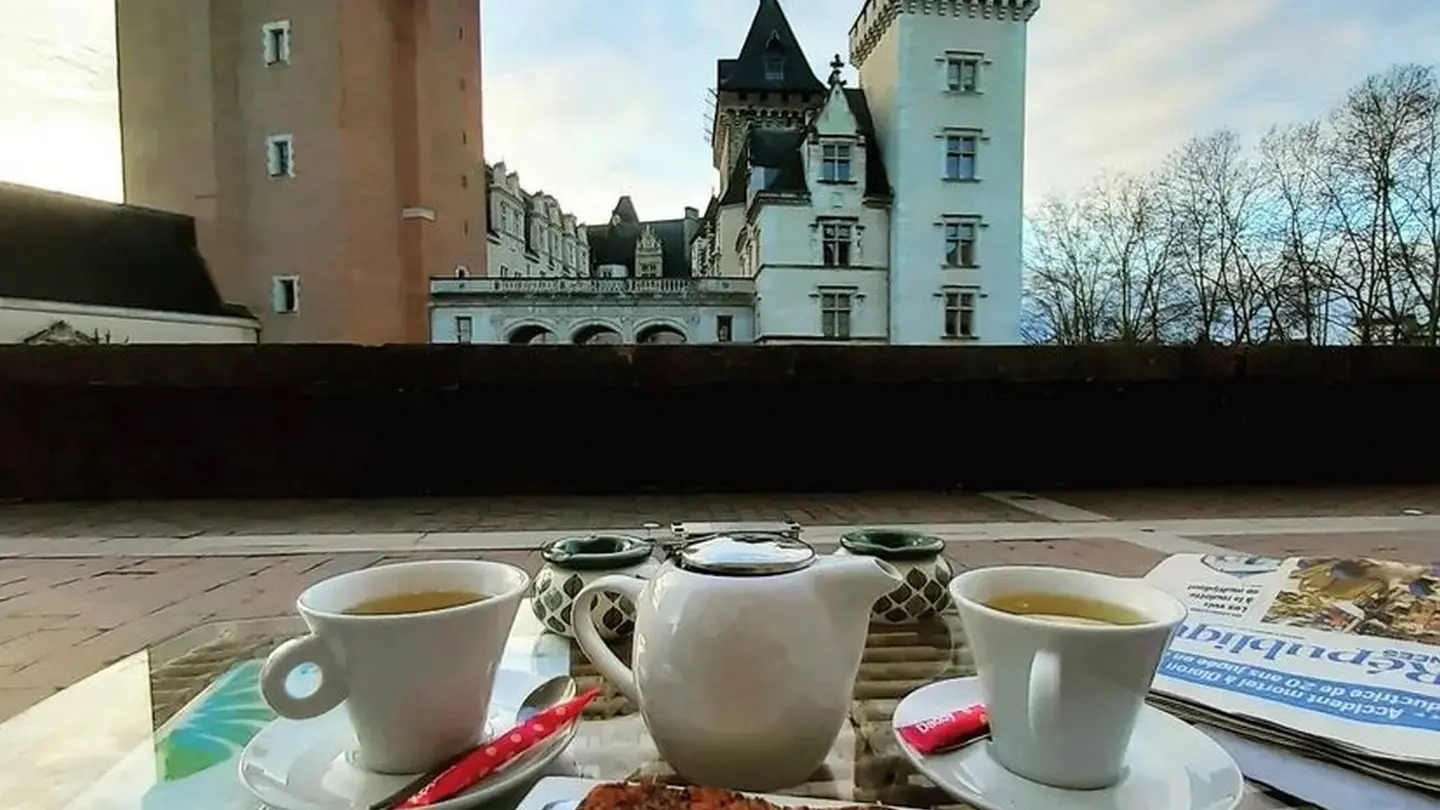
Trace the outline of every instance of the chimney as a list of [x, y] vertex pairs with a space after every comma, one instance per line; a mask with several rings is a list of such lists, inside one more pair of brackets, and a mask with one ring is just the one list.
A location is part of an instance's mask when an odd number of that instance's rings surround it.
[[699, 231], [700, 217], [700, 211], [696, 208], [687, 206], [684, 210], [684, 240], [687, 247], [693, 242]]

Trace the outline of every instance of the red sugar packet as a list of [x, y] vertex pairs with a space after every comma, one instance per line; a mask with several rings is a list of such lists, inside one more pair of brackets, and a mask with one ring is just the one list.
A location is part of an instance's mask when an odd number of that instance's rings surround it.
[[896, 727], [896, 732], [902, 740], [918, 753], [925, 755], [940, 753], [957, 748], [988, 733], [988, 715], [985, 706], [977, 704], [938, 717], [925, 719], [914, 723]]
[[448, 799], [468, 789], [579, 718], [584, 707], [600, 693], [599, 688], [589, 690], [573, 699], [539, 713], [520, 725], [503, 733], [476, 749], [442, 772], [412, 795], [392, 806], [400, 810], [425, 807]]

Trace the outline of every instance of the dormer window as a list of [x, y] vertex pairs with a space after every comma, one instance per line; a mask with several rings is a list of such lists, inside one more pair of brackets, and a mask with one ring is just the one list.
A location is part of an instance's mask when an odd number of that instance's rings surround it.
[[822, 182], [841, 183], [851, 182], [852, 178], [851, 144], [822, 144], [821, 178]]
[[765, 77], [767, 81], [783, 81], [785, 77], [785, 57], [781, 54], [770, 53], [764, 57], [764, 63]]
[[754, 166], [751, 170], [749, 191], [751, 195], [766, 190], [775, 181], [778, 176], [779, 170], [773, 167], [759, 166]]

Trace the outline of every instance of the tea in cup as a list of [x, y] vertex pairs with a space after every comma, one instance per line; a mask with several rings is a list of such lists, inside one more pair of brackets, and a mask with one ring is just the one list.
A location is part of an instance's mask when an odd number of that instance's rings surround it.
[[[419, 773], [481, 742], [496, 674], [519, 604], [530, 583], [527, 573], [513, 566], [489, 561], [456, 560], [416, 562], [382, 566], [336, 576], [305, 589], [296, 605], [311, 634], [282, 643], [266, 660], [259, 679], [263, 696], [280, 716], [300, 720], [316, 717], [344, 703], [359, 741], [359, 764], [377, 773]], [[290, 674], [307, 662], [319, 668], [319, 686], [309, 695], [296, 696], [286, 687]]]
[[1124, 758], [1138, 717], [1168, 641], [1187, 613], [1183, 604], [1166, 593], [1137, 580], [1067, 569], [1025, 566], [1004, 566], [967, 571], [948, 585], [973, 652], [980, 684], [988, 709], [993, 756], [1007, 770], [1033, 781], [1065, 789], [1097, 789], [1111, 786], [1121, 779]]

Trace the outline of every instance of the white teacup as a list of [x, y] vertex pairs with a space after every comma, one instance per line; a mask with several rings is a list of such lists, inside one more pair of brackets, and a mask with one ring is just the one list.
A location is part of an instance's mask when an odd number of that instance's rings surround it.
[[[307, 588], [297, 600], [297, 608], [312, 633], [280, 645], [266, 660], [259, 680], [264, 699], [282, 716], [298, 720], [316, 717], [344, 702], [358, 737], [360, 765], [380, 773], [418, 773], [482, 741], [495, 675], [520, 602], [529, 585], [529, 575], [517, 567], [489, 561], [449, 560], [392, 564], [339, 575]], [[350, 611], [379, 599], [424, 594], [443, 604], [442, 595], [454, 595], [457, 602], [467, 594], [485, 598], [436, 610], [358, 614]], [[320, 669], [320, 686], [310, 694], [297, 697], [286, 688], [287, 679], [296, 668], [309, 662]]]
[[[948, 585], [973, 652], [982, 692], [987, 702], [994, 758], [1011, 772], [1036, 782], [1067, 789], [1097, 789], [1111, 786], [1121, 778], [1125, 752], [1157, 668], [1172, 633], [1186, 616], [1186, 608], [1175, 598], [1138, 580], [1066, 569], [1024, 566], [1004, 566], [967, 571]], [[1024, 595], [1048, 595], [1062, 597], [1051, 604], [1113, 608], [1110, 619], [1124, 619], [1127, 623], [1053, 615], [1007, 612], [987, 605]]]

